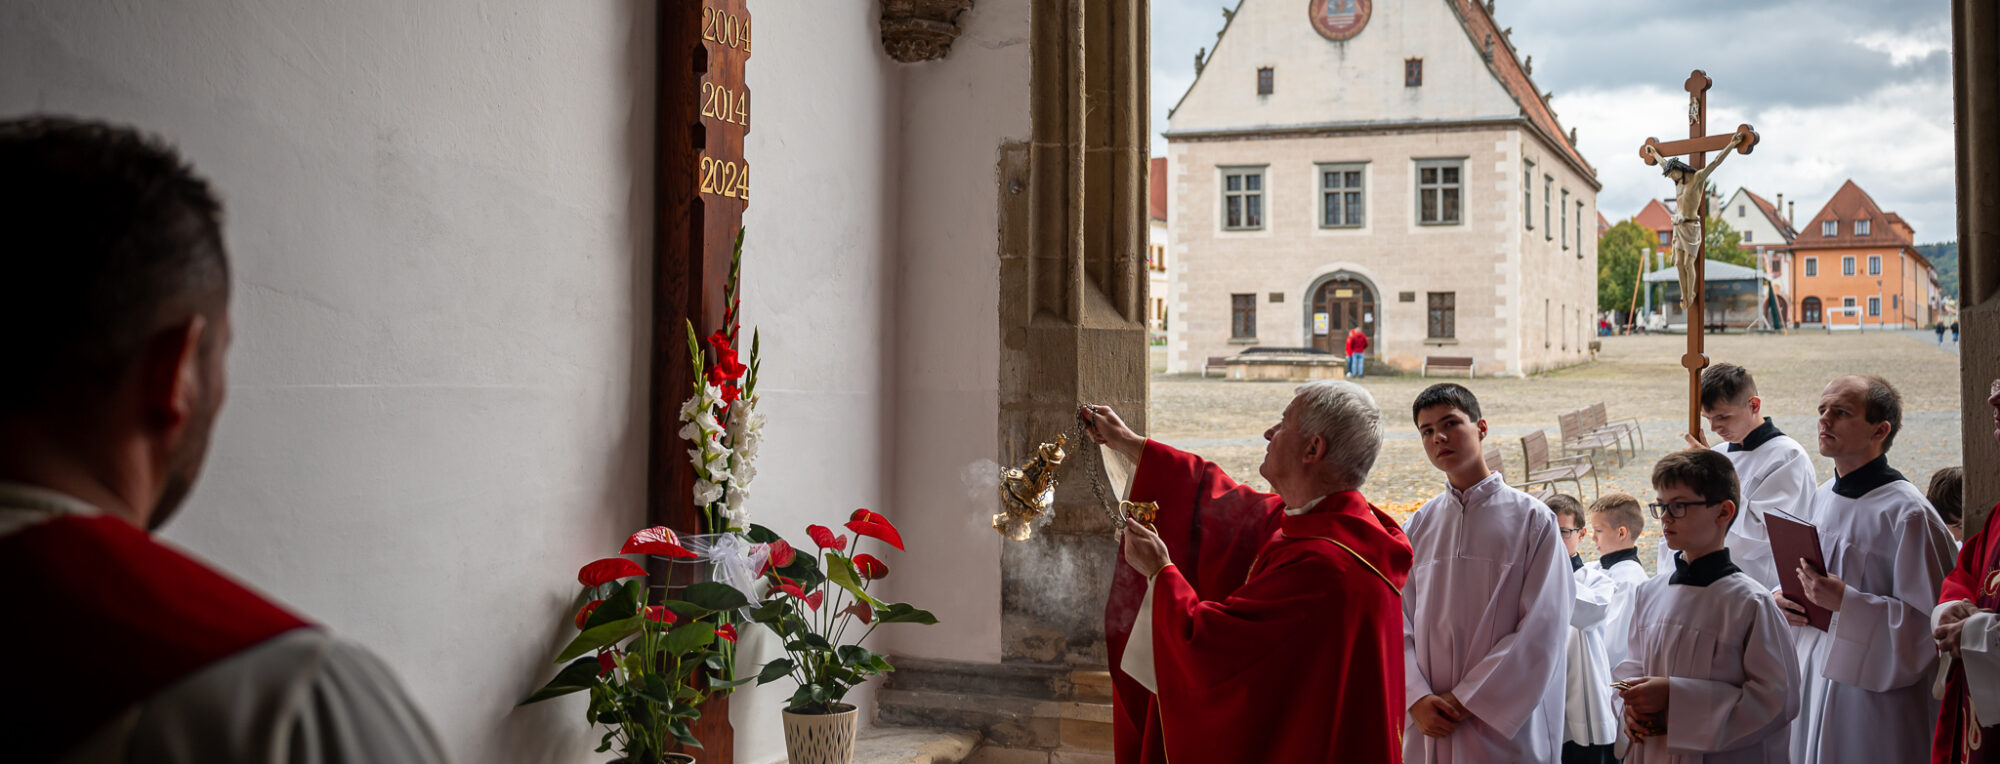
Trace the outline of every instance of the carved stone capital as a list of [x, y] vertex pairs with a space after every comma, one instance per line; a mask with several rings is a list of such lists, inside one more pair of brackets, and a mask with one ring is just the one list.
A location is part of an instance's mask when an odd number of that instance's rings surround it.
[[882, 0], [881, 32], [883, 45], [888, 55], [901, 62], [910, 63], [939, 59], [948, 54], [952, 44], [962, 31], [957, 21], [960, 14], [971, 8], [974, 0]]

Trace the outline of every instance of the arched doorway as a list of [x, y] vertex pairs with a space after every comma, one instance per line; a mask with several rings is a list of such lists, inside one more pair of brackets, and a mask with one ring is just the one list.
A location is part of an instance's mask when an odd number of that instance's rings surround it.
[[1818, 297], [1808, 297], [1801, 301], [1801, 323], [1812, 324], [1822, 323], [1822, 304]]
[[1375, 292], [1369, 283], [1346, 273], [1338, 273], [1319, 282], [1313, 290], [1309, 299], [1309, 326], [1313, 347], [1338, 355], [1344, 354], [1345, 337], [1351, 329], [1359, 327], [1370, 340], [1369, 355], [1377, 355], [1377, 309]]

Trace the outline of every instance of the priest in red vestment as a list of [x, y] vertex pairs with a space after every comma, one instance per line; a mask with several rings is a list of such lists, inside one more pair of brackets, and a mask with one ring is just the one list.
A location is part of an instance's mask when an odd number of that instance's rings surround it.
[[[1994, 514], [1990, 512], [1981, 530], [1963, 543], [1956, 565], [1943, 582], [1939, 604], [1933, 613], [1934, 634], [1940, 652], [1945, 654], [1942, 700], [1932, 751], [1932, 764], [2000, 762], [2000, 617], [1994, 612], [2000, 609], [2000, 532], [1995, 532]], [[1988, 404], [1993, 407], [1993, 436], [2000, 441], [2000, 380], [1995, 380], [1989, 391]]]
[[0, 376], [0, 604], [10, 621], [0, 632], [0, 653], [9, 662], [0, 693], [0, 761], [29, 763], [208, 764], [444, 761], [442, 747], [386, 666], [362, 647], [343, 642], [153, 536], [192, 489], [225, 388], [224, 357], [229, 342], [228, 267], [221, 236], [220, 206], [206, 183], [171, 150], [126, 128], [45, 118], [0, 121], [0, 281], [9, 288], [0, 308], [10, 366]]
[[1099, 442], [1138, 463], [1129, 498], [1160, 503], [1156, 532], [1130, 524], [1106, 612], [1114, 683], [1114, 734], [1118, 762], [1225, 762], [1400, 761], [1404, 707], [1401, 590], [1411, 565], [1412, 551], [1397, 522], [1368, 503], [1359, 492], [1380, 449], [1380, 412], [1366, 390], [1341, 380], [1302, 385], [1279, 422], [1266, 432], [1267, 454], [1260, 471], [1276, 493], [1261, 493], [1236, 483], [1210, 462], [1135, 435], [1106, 407], [1090, 407], [1083, 413]]

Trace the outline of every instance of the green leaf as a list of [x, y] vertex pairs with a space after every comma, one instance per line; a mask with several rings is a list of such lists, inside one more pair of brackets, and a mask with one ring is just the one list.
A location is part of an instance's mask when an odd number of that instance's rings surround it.
[[595, 656], [584, 656], [577, 659], [566, 666], [545, 686], [516, 705], [525, 705], [587, 689], [594, 685], [600, 667]]
[[871, 651], [856, 645], [842, 645], [836, 650], [836, 654], [843, 664], [852, 666], [861, 665], [867, 665], [868, 659], [874, 655]]
[[925, 625], [935, 625], [939, 620], [930, 612], [916, 608], [906, 603], [895, 603], [878, 608], [875, 614], [877, 623], [917, 623]]
[[594, 751], [601, 753], [606, 752], [611, 748], [613, 739], [618, 733], [618, 729], [614, 728], [604, 734], [601, 739], [600, 744]]
[[782, 539], [779, 535], [764, 526], [753, 523], [744, 533], [745, 538], [753, 543], [768, 543]]
[[709, 683], [709, 687], [714, 690], [734, 688], [745, 685], [753, 681], [757, 681], [761, 678], [757, 676], [743, 676], [731, 680], [711, 679]]
[[681, 656], [713, 644], [715, 637], [715, 628], [713, 624], [702, 622], [695, 622], [678, 626], [668, 631], [662, 643], [664, 651], [670, 655]]
[[725, 664], [722, 655], [718, 653], [712, 654], [706, 657], [703, 662], [706, 667], [712, 670], [719, 671], [725, 669]]
[[687, 587], [681, 594], [680, 599], [710, 611], [726, 611], [749, 606], [749, 601], [740, 591], [726, 584], [718, 582], [703, 582]]
[[792, 606], [790, 602], [784, 599], [773, 599], [751, 610], [751, 617], [752, 621], [769, 625], [774, 625], [792, 610]]
[[665, 704], [671, 703], [675, 691], [670, 688], [664, 679], [657, 675], [647, 675], [642, 696], [658, 703]]
[[868, 665], [875, 673], [885, 673], [893, 671], [894, 667], [887, 661], [885, 656], [879, 654], [875, 654], [870, 657]]
[[767, 684], [778, 679], [788, 676], [795, 666], [791, 658], [779, 658], [765, 665], [756, 678], [759, 685]]
[[686, 723], [675, 719], [667, 725], [669, 733], [679, 742], [687, 747], [702, 748], [701, 744], [690, 732]]
[[639, 631], [643, 623], [643, 618], [639, 616], [632, 616], [620, 620], [591, 627], [578, 634], [556, 658], [557, 662], [568, 662], [579, 656], [616, 643]]
[[879, 609], [887, 605], [866, 593], [861, 586], [859, 576], [850, 559], [833, 552], [827, 552], [825, 556], [827, 565], [826, 579], [846, 590], [858, 599], [868, 602], [872, 606]]

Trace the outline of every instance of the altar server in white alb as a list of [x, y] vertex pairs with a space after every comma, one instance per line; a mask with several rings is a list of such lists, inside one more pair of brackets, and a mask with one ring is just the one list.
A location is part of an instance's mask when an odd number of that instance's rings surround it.
[[1792, 625], [1805, 685], [1800, 715], [1792, 730], [1792, 759], [1796, 762], [1920, 762], [1927, 758], [1938, 705], [1930, 689], [1938, 660], [1929, 617], [1956, 554], [1952, 539], [1917, 487], [1888, 465], [1887, 455], [1901, 426], [1901, 396], [1884, 380], [1870, 376], [1847, 376], [1834, 380], [1822, 393], [1818, 428], [1820, 453], [1833, 460], [1837, 476], [1818, 487], [1808, 520], [1817, 526], [1827, 567], [1825, 575], [1801, 565], [1785, 574], [1797, 576], [1810, 600], [1834, 612], [1826, 632], [1807, 625], [1800, 605], [1773, 592]]
[[1403, 597], [1409, 726], [1404, 735], [1404, 762], [1551, 762], [1560, 758], [1565, 692], [1565, 645], [1572, 607], [1572, 580], [1554, 516], [1543, 503], [1507, 485], [1484, 465], [1482, 443], [1488, 430], [1472, 392], [1458, 384], [1437, 384], [1423, 391], [1412, 408], [1427, 457], [1447, 478], [1446, 490], [1423, 505], [1404, 528], [1416, 554]]
[[1558, 493], [1547, 502], [1557, 519], [1560, 537], [1571, 562], [1574, 597], [1566, 644], [1565, 713], [1562, 764], [1617, 764], [1614, 752], [1618, 731], [1612, 693], [1605, 629], [1614, 609], [1618, 583], [1598, 563], [1585, 563], [1578, 550], [1588, 529], [1583, 506], [1576, 498]]
[[[1722, 440], [1712, 447], [1727, 456], [1736, 470], [1741, 486], [1740, 516], [1725, 540], [1734, 564], [1769, 590], [1779, 587], [1779, 573], [1772, 557], [1764, 512], [1775, 508], [1801, 518], [1808, 512], [1818, 480], [1808, 453], [1799, 442], [1780, 431], [1763, 410], [1753, 377], [1743, 366], [1721, 362], [1702, 371], [1699, 402], [1710, 429]], [[1672, 570], [1672, 553], [1664, 544], [1659, 549], [1659, 575], [1669, 574]], [[1708, 448], [1708, 444], [1694, 435], [1682, 435], [1694, 447]]]
[[1735, 565], [1724, 541], [1738, 514], [1739, 485], [1729, 460], [1712, 450], [1691, 450], [1669, 454], [1656, 465], [1651, 479], [1658, 495], [1651, 511], [1661, 520], [1663, 542], [1677, 553], [1672, 573], [1645, 581], [1637, 590], [1628, 658], [1612, 672], [1630, 686], [1624, 692], [1626, 731], [1633, 741], [1625, 760], [1638, 764], [1782, 763], [1788, 761], [1788, 726], [1798, 713], [1800, 674], [1785, 617], [1764, 589]]
[[1611, 610], [1604, 629], [1608, 665], [1615, 667], [1626, 659], [1634, 592], [1637, 586], [1650, 578], [1639, 559], [1635, 541], [1645, 530], [1644, 510], [1637, 499], [1627, 493], [1604, 494], [1591, 505], [1588, 514], [1588, 526], [1593, 544], [1599, 551], [1600, 557], [1595, 563], [1616, 583]]

